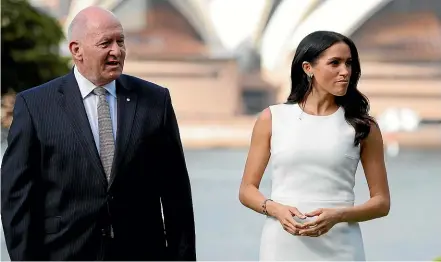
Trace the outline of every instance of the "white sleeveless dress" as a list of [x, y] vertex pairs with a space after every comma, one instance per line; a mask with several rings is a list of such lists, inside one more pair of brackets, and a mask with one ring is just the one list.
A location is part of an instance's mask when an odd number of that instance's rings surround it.
[[[343, 108], [341, 107], [333, 114], [326, 116], [314, 116], [303, 113], [298, 104], [280, 104], [270, 106], [272, 117], [271, 162], [273, 169], [271, 199], [280, 203], [297, 207], [300, 212], [305, 213], [321, 208], [333, 208], [354, 206], [354, 193], [355, 175], [360, 156], [360, 147], [353, 145], [355, 129], [345, 121]], [[326, 261], [335, 260], [344, 261], [365, 260], [364, 246], [361, 231], [358, 223], [338, 223], [330, 231], [319, 237], [295, 236], [285, 231], [277, 219], [269, 217], [265, 221], [262, 233], [260, 252], [260, 260], [319, 260]]]

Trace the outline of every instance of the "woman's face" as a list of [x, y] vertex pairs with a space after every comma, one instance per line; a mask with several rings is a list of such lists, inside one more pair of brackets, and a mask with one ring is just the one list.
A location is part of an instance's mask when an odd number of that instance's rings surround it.
[[303, 68], [306, 74], [310, 75], [313, 74], [312, 83], [314, 89], [320, 93], [328, 93], [337, 96], [343, 96], [346, 94], [352, 71], [352, 61], [350, 48], [345, 42], [338, 42], [324, 51], [313, 64], [307, 63], [303, 63]]

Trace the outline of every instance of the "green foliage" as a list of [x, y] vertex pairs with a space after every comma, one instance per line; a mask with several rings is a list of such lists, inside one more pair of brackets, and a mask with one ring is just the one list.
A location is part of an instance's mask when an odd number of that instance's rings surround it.
[[69, 58], [59, 56], [59, 44], [65, 38], [61, 27], [55, 18], [40, 12], [25, 0], [1, 0], [1, 32], [2, 76], [2, 95], [11, 89], [17, 93], [24, 90], [41, 84], [69, 72]]
[[434, 261], [441, 261], [441, 256], [436, 258], [435, 259]]

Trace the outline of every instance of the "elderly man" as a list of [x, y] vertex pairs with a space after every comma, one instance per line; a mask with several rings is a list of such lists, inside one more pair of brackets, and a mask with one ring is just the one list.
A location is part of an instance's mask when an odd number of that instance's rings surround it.
[[72, 72], [42, 85], [18, 94], [8, 140], [9, 145], [3, 159], [1, 179], [1, 212], [7, 247], [12, 260], [195, 260], [195, 234], [191, 190], [177, 123], [168, 89], [134, 77], [122, 74], [125, 56], [125, 49], [123, 29], [117, 18], [109, 11], [96, 7], [90, 7], [81, 11], [73, 20], [68, 32], [69, 48], [75, 65]]

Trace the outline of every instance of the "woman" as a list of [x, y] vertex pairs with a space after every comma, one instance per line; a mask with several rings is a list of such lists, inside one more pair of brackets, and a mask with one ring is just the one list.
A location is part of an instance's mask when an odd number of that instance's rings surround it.
[[[387, 215], [390, 207], [390, 197], [384, 160], [382, 136], [376, 122], [368, 115], [369, 105], [367, 100], [356, 88], [361, 73], [358, 53], [354, 43], [346, 37], [335, 32], [317, 31], [305, 37], [299, 45], [292, 63], [291, 72], [292, 89], [287, 103], [271, 106], [262, 112], [255, 123], [239, 195], [241, 203], [257, 212], [267, 215], [262, 234], [260, 253], [260, 260], [365, 260], [363, 241], [358, 222], [379, 218]], [[370, 199], [362, 205], [354, 206], [354, 194], [355, 174], [359, 161], [361, 161], [370, 191]], [[270, 199], [265, 198], [259, 191], [259, 184], [270, 158], [273, 166], [272, 191]]]

